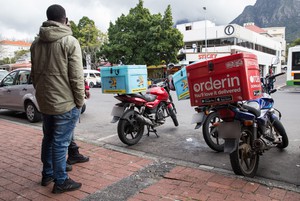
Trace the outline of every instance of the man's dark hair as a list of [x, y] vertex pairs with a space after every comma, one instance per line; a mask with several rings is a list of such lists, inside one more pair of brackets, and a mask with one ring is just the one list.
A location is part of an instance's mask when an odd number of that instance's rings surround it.
[[66, 18], [66, 14], [65, 9], [61, 6], [57, 4], [55, 4], [50, 6], [49, 6], [46, 12], [47, 18], [49, 20], [60, 22], [62, 23], [65, 22]]

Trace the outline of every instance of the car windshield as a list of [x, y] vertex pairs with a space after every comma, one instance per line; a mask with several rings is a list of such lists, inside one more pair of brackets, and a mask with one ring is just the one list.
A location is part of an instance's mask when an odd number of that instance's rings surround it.
[[3, 84], [5, 86], [9, 86], [13, 85], [13, 83], [17, 74], [17, 72], [13, 72], [11, 73], [3, 79], [2, 85]]
[[7, 71], [0, 71], [0, 81], [9, 73]]

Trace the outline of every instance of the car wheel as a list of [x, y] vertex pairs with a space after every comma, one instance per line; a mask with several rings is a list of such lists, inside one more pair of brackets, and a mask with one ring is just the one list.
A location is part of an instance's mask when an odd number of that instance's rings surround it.
[[90, 88], [93, 88], [94, 87], [94, 83], [92, 82], [90, 82], [89, 85]]
[[38, 122], [41, 120], [41, 113], [40, 113], [32, 102], [27, 102], [25, 106], [25, 110], [26, 116], [29, 122], [33, 123]]

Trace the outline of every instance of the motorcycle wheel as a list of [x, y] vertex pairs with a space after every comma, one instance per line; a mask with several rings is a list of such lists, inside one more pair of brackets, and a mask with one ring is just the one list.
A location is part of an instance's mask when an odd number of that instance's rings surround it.
[[169, 108], [168, 107], [168, 112], [169, 112], [171, 119], [172, 117], [173, 122], [176, 127], [179, 125], [175, 111], [173, 107]]
[[85, 102], [81, 109], [81, 113], [82, 115], [85, 111], [86, 109], [86, 105]]
[[276, 119], [275, 119], [273, 123], [273, 126], [275, 130], [278, 134], [282, 136], [282, 143], [278, 144], [277, 147], [277, 148], [282, 149], [286, 148], [288, 146], [289, 142], [288, 137], [287, 135], [284, 127], [280, 120]]
[[129, 110], [127, 110], [120, 119], [118, 123], [118, 135], [120, 140], [125, 144], [129, 145], [129, 146], [137, 144], [142, 137], [144, 132], [144, 125], [139, 123], [135, 118], [135, 115], [137, 115], [137, 112], [131, 109]]
[[242, 131], [240, 139], [237, 147], [236, 150], [231, 153], [230, 154], [230, 158], [231, 166], [235, 174], [240, 175], [242, 175], [248, 177], [254, 177], [256, 174], [258, 168], [259, 160], [259, 156], [257, 153], [253, 152], [251, 146], [254, 139], [253, 138], [253, 133], [249, 130], [246, 128], [242, 128]]
[[214, 123], [222, 121], [221, 120], [219, 117], [217, 112], [211, 112], [207, 117], [203, 125], [202, 130], [203, 136], [206, 143], [212, 150], [219, 152], [223, 152], [224, 150], [224, 145], [225, 141], [221, 138], [218, 137], [218, 130], [217, 126], [214, 126]]

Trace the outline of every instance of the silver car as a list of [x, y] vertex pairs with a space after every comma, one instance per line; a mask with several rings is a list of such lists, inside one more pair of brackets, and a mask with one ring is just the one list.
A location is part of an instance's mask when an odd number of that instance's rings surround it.
[[[20, 68], [13, 71], [6, 75], [0, 83], [0, 109], [6, 109], [16, 111], [25, 112], [27, 117], [28, 121], [33, 123], [41, 120], [41, 113], [39, 112], [39, 108], [35, 96], [35, 90], [32, 84], [30, 75], [31, 71], [31, 68]], [[81, 109], [81, 114], [85, 112], [86, 108], [86, 102]]]
[[30, 74], [31, 72], [31, 68], [20, 68], [11, 72], [3, 78], [0, 84], [0, 109], [7, 109], [17, 111], [25, 112], [28, 120], [33, 123], [33, 122], [37, 122], [41, 120], [41, 116], [37, 102], [35, 96], [35, 90], [31, 82]]

